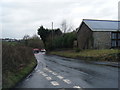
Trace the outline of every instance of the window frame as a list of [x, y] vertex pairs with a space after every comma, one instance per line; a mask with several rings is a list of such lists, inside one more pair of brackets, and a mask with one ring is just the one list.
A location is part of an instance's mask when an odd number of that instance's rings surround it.
[[[115, 31], [117, 32], [111, 32], [111, 47], [114, 48], [120, 48], [120, 45], [118, 43], [120, 40], [120, 36], [119, 38], [120, 32], [120, 31]], [[115, 40], [116, 45], [113, 45], [113, 43]]]

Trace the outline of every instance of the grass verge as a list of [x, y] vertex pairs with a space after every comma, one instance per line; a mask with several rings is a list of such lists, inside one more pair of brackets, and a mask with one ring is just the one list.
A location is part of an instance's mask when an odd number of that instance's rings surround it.
[[3, 88], [3, 89], [7, 88], [11, 88], [16, 87], [14, 86], [18, 83], [24, 78], [33, 70], [36, 65], [36, 64], [37, 63], [33, 62], [31, 63], [19, 71], [15, 73], [9, 71], [6, 73], [7, 74], [3, 76], [4, 81]]
[[60, 51], [52, 51], [48, 53], [50, 54], [57, 55], [66, 57], [73, 58], [81, 59], [88, 60], [103, 61], [119, 61], [120, 55], [120, 50], [116, 49], [105, 49], [103, 50], [84, 50], [79, 52], [75, 52], [75, 50]]

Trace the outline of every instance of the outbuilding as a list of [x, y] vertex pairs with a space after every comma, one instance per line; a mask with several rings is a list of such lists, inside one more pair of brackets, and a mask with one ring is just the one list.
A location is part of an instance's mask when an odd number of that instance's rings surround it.
[[82, 23], [81, 24], [77, 30], [77, 36], [78, 48], [83, 49], [105, 49], [116, 48], [120, 48], [120, 32], [119, 23], [120, 21], [106, 20], [97, 20], [87, 19], [83, 19]]

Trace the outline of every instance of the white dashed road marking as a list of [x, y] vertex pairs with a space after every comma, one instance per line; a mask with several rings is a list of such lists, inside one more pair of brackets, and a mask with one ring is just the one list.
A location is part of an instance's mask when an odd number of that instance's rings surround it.
[[52, 78], [50, 77], [46, 77], [47, 80], [52, 80]]
[[82, 88], [79, 86], [75, 86], [72, 88]]
[[41, 75], [45, 76], [49, 76], [47, 74], [44, 73]]
[[38, 73], [43, 74], [43, 72], [41, 71]]
[[49, 70], [47, 71], [51, 73], [53, 71]]
[[[64, 82], [68, 84], [69, 84], [73, 83], [68, 79], [64, 79], [64, 77], [60, 75], [59, 75], [55, 77], [58, 77], [59, 79], [63, 79]], [[52, 78], [47, 75], [47, 74], [42, 71], [38, 70], [40, 74], [41, 74], [45, 77], [46, 77], [47, 80], [52, 80]], [[44, 70], [45, 70], [53, 74], [53, 75], [57, 75], [57, 74], [58, 73], [54, 72], [51, 70], [47, 68], [44, 68]], [[59, 83], [55, 81], [53, 81], [49, 82], [54, 86], [58, 86], [59, 84]], [[73, 88], [82, 88], [79, 86], [73, 86]]]
[[52, 73], [53, 75], [57, 75], [57, 73], [53, 72]]
[[62, 80], [68, 84], [71, 84], [71, 81], [67, 79]]
[[60, 76], [56, 76], [60, 79], [63, 79], [65, 77], [63, 77], [59, 75]]
[[59, 83], [55, 81], [51, 81], [51, 84], [54, 86], [58, 86], [59, 84]]
[[48, 71], [50, 70], [47, 68], [43, 68]]

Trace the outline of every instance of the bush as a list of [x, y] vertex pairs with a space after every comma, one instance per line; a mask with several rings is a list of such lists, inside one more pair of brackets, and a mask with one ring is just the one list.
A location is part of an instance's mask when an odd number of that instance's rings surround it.
[[[33, 35], [32, 37], [27, 38], [23, 38], [22, 42], [23, 44], [24, 45], [25, 45], [32, 48], [41, 48], [39, 49], [44, 48], [44, 46], [43, 42], [37, 35]], [[25, 35], [24, 37], [26, 37]]]
[[[25, 70], [27, 71], [24, 72], [25, 68], [29, 66], [30, 65], [31, 65], [30, 68], [31, 69], [35, 66], [36, 62], [35, 58], [32, 52], [32, 49], [29, 47], [24, 46], [19, 44], [13, 45], [9, 43], [4, 43], [3, 41], [2, 48], [2, 65], [3, 81], [3, 88], [8, 88], [14, 86], [14, 84], [18, 82], [23, 76], [24, 78], [25, 73], [27, 73], [30, 71]], [[23, 71], [24, 73], [22, 73]]]
[[[62, 35], [55, 38], [54, 39], [52, 43], [53, 43], [53, 46], [51, 46], [55, 49], [62, 48], [73, 48], [73, 46], [74, 42], [73, 44], [74, 40], [76, 40], [77, 36], [76, 38], [76, 33], [74, 32], [70, 32], [72, 33], [66, 33]], [[48, 44], [47, 47], [49, 47]], [[49, 42], [48, 41], [48, 43], [49, 43]]]
[[78, 48], [77, 49], [76, 47], [75, 52], [80, 52], [82, 50]]

